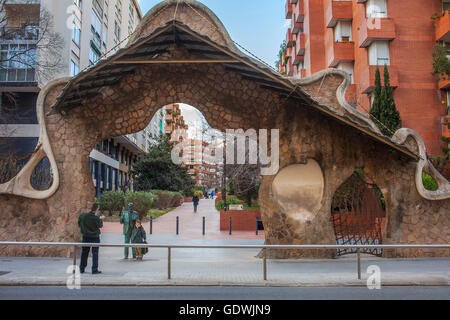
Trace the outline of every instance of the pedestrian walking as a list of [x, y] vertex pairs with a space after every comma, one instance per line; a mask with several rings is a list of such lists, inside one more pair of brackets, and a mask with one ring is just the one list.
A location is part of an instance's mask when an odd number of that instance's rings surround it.
[[[134, 211], [134, 207], [133, 203], [129, 203], [128, 206], [128, 211], [123, 212], [121, 216], [120, 223], [123, 224], [123, 232], [125, 244], [131, 243], [130, 242], [132, 233], [135, 225], [135, 221], [139, 220], [139, 218], [138, 213]], [[125, 247], [124, 250], [124, 259], [128, 259], [129, 253], [129, 247]], [[133, 258], [136, 258], [136, 251], [134, 247], [132, 249], [132, 254]]]
[[199, 203], [199, 198], [196, 193], [193, 198], [194, 211], [195, 213], [197, 212], [197, 208]]
[[[131, 237], [131, 243], [137, 244], [146, 243], [146, 233], [142, 225], [140, 220], [136, 220], [134, 229], [133, 230]], [[146, 248], [135, 248], [136, 254], [136, 259], [139, 260], [143, 260], [143, 255], [147, 253], [148, 249]]]
[[[91, 206], [91, 211], [87, 213], [84, 213], [79, 216], [78, 223], [82, 236], [82, 243], [100, 243], [100, 230], [103, 226], [103, 222], [104, 216], [98, 216], [98, 209], [99, 205], [95, 203]], [[103, 273], [98, 270], [98, 259], [99, 247], [92, 247], [92, 274], [98, 274]], [[80, 273], [84, 273], [87, 265], [87, 262], [90, 250], [91, 247], [83, 247], [82, 250], [80, 266]]]

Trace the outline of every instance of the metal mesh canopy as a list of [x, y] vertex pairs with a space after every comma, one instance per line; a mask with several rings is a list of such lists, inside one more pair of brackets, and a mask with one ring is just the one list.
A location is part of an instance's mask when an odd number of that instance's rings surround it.
[[[321, 104], [316, 101], [298, 85], [296, 85], [259, 61], [244, 54], [235, 47], [222, 46], [208, 37], [197, 33], [184, 24], [174, 20], [156, 29], [149, 35], [136, 40], [125, 48], [119, 50], [113, 55], [105, 59], [100, 60], [97, 64], [83, 71], [68, 82], [52, 107], [49, 115], [58, 113], [67, 114], [71, 109], [82, 105], [85, 100], [100, 95], [99, 89], [105, 86], [111, 86], [117, 84], [126, 75], [133, 72], [142, 65], [172, 63], [217, 63], [222, 65], [226, 70], [238, 73], [242, 78], [254, 82], [263, 88], [276, 91], [282, 96], [290, 99], [294, 99], [298, 105], [311, 107], [339, 121], [344, 124], [357, 129], [360, 133], [401, 152], [408, 159], [416, 160], [420, 157], [404, 146], [397, 144], [388, 138], [372, 130], [370, 126], [356, 121], [349, 116], [338, 114], [333, 108]], [[174, 46], [186, 49], [192, 56], [199, 57], [194, 60], [165, 61], [160, 59], [162, 54], [169, 52]]]

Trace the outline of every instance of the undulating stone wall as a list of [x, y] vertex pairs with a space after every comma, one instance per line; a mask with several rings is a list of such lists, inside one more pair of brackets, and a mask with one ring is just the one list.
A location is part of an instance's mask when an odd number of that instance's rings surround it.
[[[303, 163], [309, 158], [318, 162], [324, 174], [325, 188], [321, 208], [312, 221], [304, 223], [294, 219], [280, 209], [274, 200], [272, 194], [273, 176], [264, 177], [260, 192], [261, 207], [266, 234], [266, 244], [336, 244], [335, 235], [330, 221], [331, 203], [335, 190], [358, 168], [362, 168], [365, 172], [381, 189], [386, 199], [387, 217], [384, 244], [415, 244], [450, 243], [450, 200], [430, 201], [421, 198], [416, 189], [414, 179], [416, 163], [405, 159], [399, 152], [393, 150], [354, 130], [350, 130], [347, 126], [327, 117], [310, 107], [303, 107], [290, 103], [279, 114], [275, 126], [281, 129], [280, 136], [280, 169], [292, 164]], [[330, 93], [343, 81], [337, 77], [331, 76], [303, 88], [322, 103], [338, 109], [336, 96]], [[327, 257], [335, 257], [335, 251], [313, 250], [298, 251], [293, 250], [278, 250], [267, 253], [270, 258]], [[384, 250], [384, 257], [450, 256], [447, 249], [427, 250], [420, 249]]]
[[[89, 169], [89, 154], [99, 140], [140, 131], [145, 128], [159, 108], [171, 103], [186, 103], [194, 106], [201, 111], [211, 126], [218, 129], [280, 128], [280, 167], [302, 163], [308, 158], [316, 160], [323, 171], [325, 188], [320, 209], [313, 220], [305, 223], [294, 220], [276, 205], [271, 188], [274, 176], [265, 176], [259, 193], [267, 244], [335, 244], [335, 239], [330, 221], [331, 200], [335, 191], [357, 168], [362, 168], [380, 187], [386, 197], [387, 215], [385, 243], [450, 243], [450, 201], [427, 201], [419, 196], [414, 185], [415, 164], [393, 149], [346, 125], [294, 100], [279, 97], [277, 92], [262, 88], [217, 64], [199, 65], [144, 65], [131, 74], [126, 75], [117, 85], [103, 87], [98, 96], [84, 101], [65, 115], [56, 114], [46, 118], [46, 126], [60, 175], [60, 186], [56, 193], [47, 200], [31, 200], [20, 197], [0, 195], [0, 240], [35, 241], [81, 241], [77, 223], [79, 214], [89, 209], [94, 200], [94, 188]], [[231, 41], [225, 31], [218, 32], [211, 22], [221, 30], [220, 21], [206, 10], [201, 11], [208, 21], [191, 13], [185, 5], [175, 9], [176, 1], [166, 1], [146, 18], [139, 29], [138, 36], [143, 36], [172, 18], [178, 9], [178, 19], [195, 30], [226, 46]], [[304, 87], [314, 98], [342, 113], [336, 98], [336, 88], [344, 79], [334, 74]], [[0, 247], [0, 255], [57, 256], [69, 256], [70, 248], [36, 248]], [[270, 258], [333, 257], [334, 251], [281, 251], [269, 252]], [[448, 251], [401, 250], [384, 252], [386, 257], [449, 256]], [[46, 113], [62, 90], [64, 82], [53, 85], [45, 99]], [[173, 50], [167, 58], [196, 58], [181, 50]]]

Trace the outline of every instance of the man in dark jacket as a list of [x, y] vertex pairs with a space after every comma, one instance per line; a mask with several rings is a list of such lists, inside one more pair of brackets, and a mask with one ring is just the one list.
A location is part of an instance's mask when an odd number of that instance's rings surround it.
[[[98, 210], [98, 204], [94, 203], [92, 207], [90, 212], [81, 214], [78, 220], [78, 224], [80, 228], [82, 235], [82, 243], [100, 243], [100, 230], [103, 226], [103, 222], [104, 216], [99, 217], [97, 214]], [[98, 257], [99, 247], [92, 247], [92, 274], [98, 274], [102, 272], [98, 270]], [[80, 266], [80, 273], [84, 273], [86, 267], [89, 254], [91, 247], [83, 247], [82, 250]]]
[[199, 197], [195, 194], [193, 198], [194, 211], [195, 213], [197, 212], [197, 208], [199, 203]]

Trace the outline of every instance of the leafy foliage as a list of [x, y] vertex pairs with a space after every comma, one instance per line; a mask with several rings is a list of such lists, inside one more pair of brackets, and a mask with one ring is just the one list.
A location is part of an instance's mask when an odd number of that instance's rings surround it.
[[438, 189], [438, 185], [436, 181], [434, 180], [432, 176], [424, 172], [422, 174], [422, 178], [423, 184], [425, 189], [431, 191], [435, 191]]
[[286, 51], [287, 49], [286, 40], [284, 40], [280, 46], [280, 48], [278, 54], [278, 60], [275, 62], [275, 66], [278, 67], [280, 63], [280, 62], [284, 62], [282, 60], [283, 55]]
[[100, 207], [100, 211], [108, 211], [110, 216], [112, 216], [114, 211], [115, 212], [119, 211], [121, 212], [125, 206], [125, 195], [123, 192], [119, 191], [104, 191], [101, 197]]
[[439, 74], [442, 75], [450, 75], [450, 62], [448, 58], [447, 57], [450, 53], [450, 47], [445, 45], [435, 44], [433, 50], [432, 57], [433, 55], [433, 70], [432, 74], [435, 75]]
[[179, 206], [181, 201], [184, 197], [184, 195], [179, 192], [175, 192], [160, 190], [152, 190], [152, 193], [156, 195], [157, 197], [156, 201], [153, 204], [153, 208], [165, 209]]
[[153, 189], [161, 190], [174, 191], [176, 192], [181, 191], [186, 194], [191, 193], [195, 183], [188, 173], [188, 168], [173, 163], [171, 157], [171, 151], [174, 145], [164, 137], [159, 137], [156, 144], [152, 146], [142, 159], [133, 166], [133, 173], [135, 174], [136, 178], [137, 189], [141, 191], [149, 191]]
[[130, 191], [126, 192], [125, 197], [126, 203], [133, 203], [134, 207], [134, 209], [138, 214], [141, 220], [146, 216], [148, 211], [151, 209], [153, 204], [156, 199], [156, 197], [150, 192], [133, 192]]

